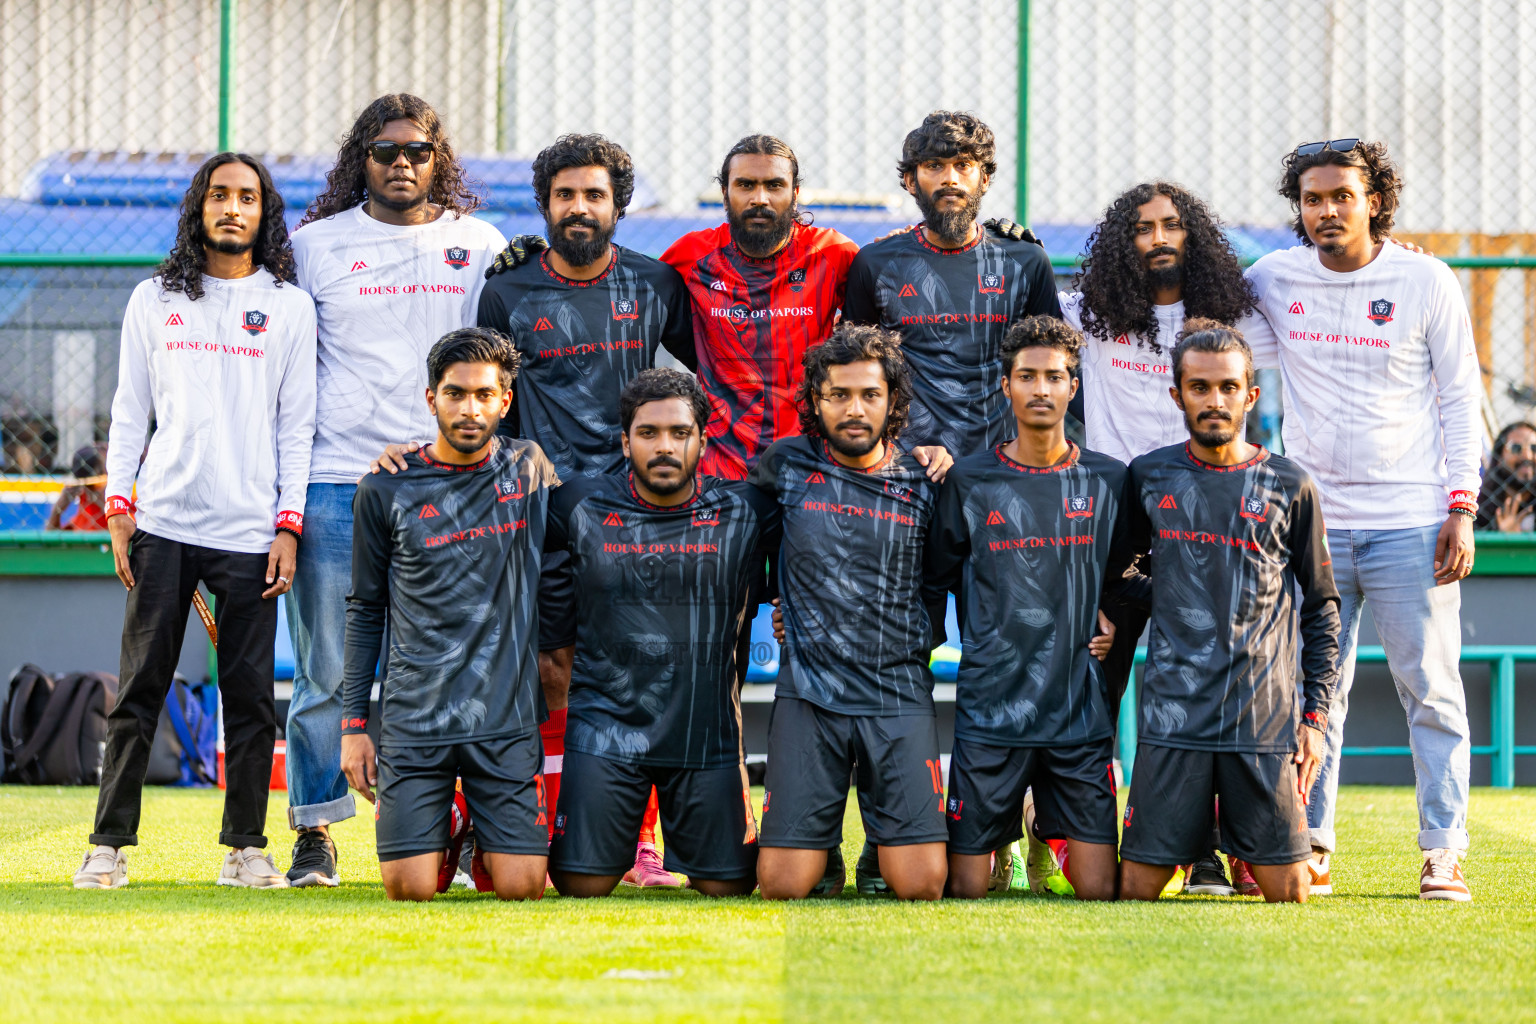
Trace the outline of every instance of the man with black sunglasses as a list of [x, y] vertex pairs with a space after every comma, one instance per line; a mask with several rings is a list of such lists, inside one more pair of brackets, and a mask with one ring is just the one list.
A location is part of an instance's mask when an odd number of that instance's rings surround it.
[[1317, 481], [1341, 603], [1341, 671], [1327, 720], [1325, 757], [1308, 805], [1312, 894], [1331, 892], [1330, 860], [1341, 747], [1361, 612], [1367, 599], [1407, 715], [1419, 794], [1420, 898], [1462, 901], [1472, 898], [1458, 862], [1468, 846], [1467, 817], [1470, 741], [1460, 669], [1459, 581], [1471, 573], [1482, 432], [1479, 415], [1483, 392], [1466, 301], [1454, 273], [1441, 261], [1387, 243], [1402, 185], [1384, 143], [1347, 138], [1303, 144], [1285, 158], [1280, 191], [1297, 213], [1293, 226], [1302, 245], [1264, 257], [1248, 271], [1268, 332], [1251, 323], [1246, 331], [1259, 364], [1281, 367], [1285, 402], [1285, 452]]
[[426, 355], [435, 340], [475, 322], [484, 271], [506, 240], [493, 226], [469, 215], [479, 205], [436, 113], [424, 100], [406, 93], [381, 96], [362, 111], [345, 138], [324, 192], [313, 202], [292, 238], [298, 283], [315, 298], [318, 323], [318, 392], [315, 436], [306, 502], [307, 530], [288, 611], [295, 656], [294, 688], [286, 729], [290, 823], [299, 833], [288, 878], [293, 886], [338, 885], [336, 854], [327, 826], [356, 813], [340, 764], [346, 599], [351, 575], [354, 494], [371, 458], [393, 439], [436, 436], [436, 424], [421, 399], [427, 388]]

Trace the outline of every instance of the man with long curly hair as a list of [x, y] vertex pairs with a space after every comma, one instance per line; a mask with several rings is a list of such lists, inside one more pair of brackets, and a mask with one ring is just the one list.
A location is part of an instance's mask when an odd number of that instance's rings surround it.
[[[1116, 197], [1091, 235], [1075, 291], [1060, 294], [1064, 319], [1083, 332], [1081, 402], [1086, 444], [1126, 464], [1143, 454], [1186, 439], [1185, 418], [1168, 395], [1172, 352], [1188, 316], [1237, 325], [1254, 316], [1254, 301], [1239, 260], [1218, 219], [1203, 200], [1178, 184], [1159, 180], [1139, 184]], [[1146, 609], [1111, 599], [1106, 605], [1116, 628], [1116, 641], [1104, 666], [1114, 718], [1129, 680], [1136, 649], [1148, 621]], [[1208, 851], [1194, 863], [1186, 879], [1188, 891], [1204, 895], [1231, 895], [1234, 891], [1216, 854], [1214, 837]], [[1028, 861], [1032, 887], [1048, 885], [1052, 868], [1046, 848], [1031, 838]], [[1241, 865], [1233, 865], [1241, 888], [1252, 888]]]
[[934, 512], [937, 490], [923, 465], [896, 445], [913, 401], [911, 376], [896, 333], [877, 327], [844, 323], [805, 356], [803, 381], [796, 396], [802, 435], [775, 441], [758, 462], [749, 480], [776, 498], [783, 513], [782, 540], [776, 561], [785, 643], [768, 739], [768, 762], [758, 881], [766, 899], [803, 899], [825, 878], [829, 851], [839, 846], [849, 777], [855, 770], [866, 832], [877, 848], [880, 873], [896, 896], [906, 899], [939, 899], [946, 876], [942, 781], [929, 659], [936, 618], [941, 643], [944, 594], [923, 579], [923, 546]]
[[116, 573], [127, 589], [119, 691], [110, 714], [92, 848], [74, 879], [75, 888], [115, 888], [127, 883], [125, 846], [136, 845], [142, 788], [159, 717], [174, 676], [193, 595], [201, 582], [216, 598], [218, 678], [223, 707], [227, 781], [221, 843], [229, 847], [218, 883], [239, 887], [283, 888], [288, 882], [262, 850], [276, 725], [272, 684], [278, 596], [290, 590], [304, 519], [315, 405], [315, 308], [309, 296], [295, 285], [282, 199], [265, 168], [251, 156], [225, 152], [202, 164], [182, 201], [176, 245], [152, 278], [135, 288], [125, 313], [107, 459], [106, 507]]
[[1263, 257], [1249, 272], [1269, 333], [1250, 332], [1259, 365], [1279, 365], [1284, 387], [1286, 452], [1317, 479], [1341, 596], [1344, 634], [1341, 675], [1328, 722], [1326, 758], [1308, 807], [1314, 892], [1331, 890], [1330, 860], [1341, 747], [1361, 612], [1367, 600], [1407, 715], [1417, 780], [1421, 898], [1463, 901], [1472, 898], [1459, 864], [1466, 849], [1470, 740], [1459, 661], [1461, 640], [1459, 581], [1472, 572], [1482, 438], [1480, 407], [1483, 391], [1468, 310], [1456, 275], [1441, 261], [1388, 243], [1402, 183], [1383, 142], [1346, 138], [1304, 144], [1287, 155], [1279, 191], [1297, 213], [1293, 225], [1301, 245]]
[[328, 824], [351, 817], [356, 810], [340, 768], [342, 641], [352, 554], [353, 495], [373, 456], [393, 440], [434, 436], [436, 428], [421, 399], [426, 389], [426, 353], [437, 338], [475, 323], [484, 271], [506, 240], [492, 225], [470, 215], [480, 205], [436, 112], [423, 99], [392, 93], [369, 103], [344, 137], [336, 164], [292, 239], [298, 283], [314, 296], [318, 317], [318, 403], [308, 500], [310, 532], [300, 557], [299, 580], [288, 609], [295, 654], [295, 678], [286, 732], [290, 823], [298, 832], [289, 879], [296, 886], [339, 884], [335, 848], [328, 835]]

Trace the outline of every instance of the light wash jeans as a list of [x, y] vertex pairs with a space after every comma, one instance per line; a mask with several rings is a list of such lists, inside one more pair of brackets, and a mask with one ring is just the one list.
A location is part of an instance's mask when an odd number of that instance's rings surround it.
[[1461, 646], [1459, 583], [1436, 587], [1433, 577], [1434, 551], [1439, 530], [1438, 526], [1395, 530], [1328, 530], [1334, 575], [1341, 599], [1341, 663], [1338, 688], [1330, 710], [1324, 762], [1310, 797], [1308, 820], [1312, 845], [1332, 851], [1335, 847], [1335, 806], [1348, 700], [1356, 665], [1356, 651], [1362, 607], [1368, 601], [1408, 723], [1420, 820], [1419, 847], [1424, 850], [1443, 848], [1465, 851], [1470, 843], [1466, 827], [1471, 747], [1463, 684], [1458, 671]]
[[293, 689], [286, 727], [286, 758], [290, 827], [326, 825], [355, 816], [356, 806], [340, 767], [340, 751], [346, 600], [351, 584], [354, 485], [311, 483], [307, 489], [303, 538], [299, 547], [295, 577], [288, 599], [288, 620], [295, 658]]

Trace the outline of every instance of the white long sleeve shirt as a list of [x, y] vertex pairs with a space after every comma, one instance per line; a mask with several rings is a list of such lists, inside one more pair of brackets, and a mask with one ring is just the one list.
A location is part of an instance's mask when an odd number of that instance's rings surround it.
[[314, 297], [319, 325], [317, 418], [309, 480], [313, 482], [353, 484], [388, 443], [434, 437], [437, 427], [426, 405], [426, 354], [444, 334], [476, 323], [484, 272], [507, 242], [500, 232], [484, 220], [447, 212], [431, 223], [407, 226], [388, 225], [369, 216], [360, 205], [331, 217], [306, 224], [291, 235], [298, 283]]
[[[1168, 391], [1172, 385], [1171, 355], [1186, 318], [1183, 302], [1152, 306], [1158, 324], [1157, 343], [1161, 352], [1153, 352], [1141, 334], [1121, 334], [1111, 340], [1085, 334], [1080, 351], [1084, 392], [1085, 440], [1088, 448], [1125, 463], [1156, 449], [1188, 440], [1185, 418]], [[1079, 292], [1058, 293], [1065, 321], [1082, 332], [1083, 295]]]
[[1345, 274], [1324, 268], [1315, 249], [1301, 245], [1263, 257], [1248, 272], [1270, 332], [1248, 330], [1257, 366], [1281, 368], [1285, 406], [1283, 437], [1286, 452], [1316, 479], [1329, 528], [1379, 530], [1424, 527], [1444, 521], [1452, 494], [1475, 503], [1479, 483], [1481, 383], [1470, 320], [1463, 293], [1453, 272], [1438, 260], [1388, 243], [1368, 266]]
[[[123, 318], [118, 387], [113, 401], [107, 460], [108, 514], [134, 508], [138, 527], [155, 536], [224, 551], [262, 553], [270, 549], [278, 525], [300, 533], [308, 479], [315, 406], [315, 307], [309, 295], [292, 283], [280, 285], [264, 268], [236, 281], [203, 277], [204, 297], [194, 302], [183, 293], [163, 291], [158, 278], [143, 282], [133, 291]], [[152, 419], [156, 428], [141, 466], [140, 462]]]

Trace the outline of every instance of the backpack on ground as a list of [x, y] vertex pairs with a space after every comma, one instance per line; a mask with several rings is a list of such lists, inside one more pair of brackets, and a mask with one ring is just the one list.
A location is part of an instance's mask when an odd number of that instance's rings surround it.
[[212, 683], [191, 684], [178, 673], [174, 678], [159, 718], [145, 780], [146, 784], [188, 787], [207, 787], [216, 785], [217, 761], [217, 687]]
[[115, 675], [101, 672], [75, 672], [52, 676], [32, 664], [25, 664], [13, 673], [0, 714], [0, 745], [3, 749], [3, 781], [29, 784], [97, 785], [100, 781], [108, 715], [115, 701], [118, 681]]

